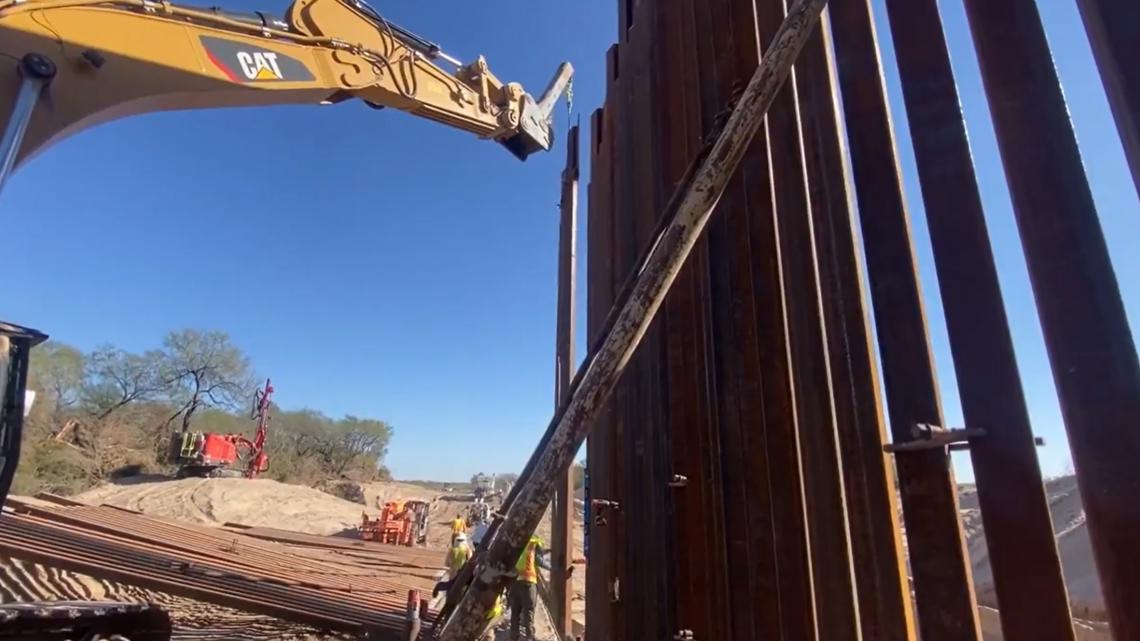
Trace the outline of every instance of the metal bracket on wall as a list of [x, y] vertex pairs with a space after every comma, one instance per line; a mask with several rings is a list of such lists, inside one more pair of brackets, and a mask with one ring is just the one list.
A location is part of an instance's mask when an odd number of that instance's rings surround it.
[[605, 515], [611, 510], [615, 512], [620, 511], [620, 503], [616, 501], [604, 499], [593, 499], [590, 506], [595, 509], [594, 518], [594, 525], [600, 527], [604, 526], [608, 524], [608, 519]]
[[986, 430], [981, 428], [946, 428], [941, 426], [925, 423], [917, 423], [912, 428], [912, 440], [904, 442], [887, 444], [883, 446], [883, 450], [888, 453], [899, 453], [930, 450], [959, 445], [968, 447], [968, 441], [986, 436]]
[[[952, 451], [964, 451], [969, 450], [970, 445], [969, 441], [985, 437], [988, 433], [982, 428], [945, 428], [941, 426], [925, 423], [916, 423], [912, 429], [913, 440], [899, 443], [891, 443], [883, 446], [883, 450], [888, 453], [899, 453], [931, 450], [945, 447]], [[1047, 442], [1041, 437], [1034, 437], [1034, 444], [1039, 447], [1044, 446]]]
[[[966, 451], [970, 449], [970, 443], [955, 443], [948, 446], [949, 451]], [[1044, 446], [1046, 443], [1044, 438], [1040, 437], [1034, 437], [1034, 444], [1039, 447]]]

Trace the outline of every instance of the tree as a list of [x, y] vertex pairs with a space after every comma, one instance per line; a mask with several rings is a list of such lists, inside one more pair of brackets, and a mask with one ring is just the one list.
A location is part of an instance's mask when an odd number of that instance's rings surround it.
[[271, 468], [280, 472], [281, 468], [274, 461], [279, 461], [289, 469], [301, 470], [327, 478], [353, 477], [361, 480], [377, 478], [387, 472], [382, 465], [393, 431], [392, 427], [383, 421], [349, 416], [335, 420], [313, 409], [288, 412], [275, 411], [269, 441]]
[[149, 351], [140, 355], [104, 345], [92, 353], [87, 360], [87, 379], [82, 392], [82, 398], [89, 414], [98, 420], [105, 419], [116, 411], [135, 401], [150, 400], [171, 387], [172, 381], [164, 376], [164, 355], [157, 351]]
[[387, 423], [374, 419], [364, 419], [349, 415], [337, 422], [336, 429], [338, 436], [330, 462], [334, 475], [341, 476], [350, 467], [377, 469], [387, 452], [387, 448], [393, 430]]
[[[252, 434], [248, 403], [254, 384], [247, 358], [224, 333], [186, 330], [169, 334], [162, 349], [136, 353], [105, 345], [87, 354], [61, 343], [49, 343], [33, 352], [29, 388], [40, 393], [23, 431], [24, 454], [17, 481], [21, 492], [47, 491], [78, 492], [116, 475], [152, 471], [166, 471], [167, 430], [194, 426], [209, 432]], [[335, 420], [316, 410], [285, 411], [274, 406], [267, 445], [271, 461], [270, 476], [282, 481], [312, 484], [339, 477], [362, 481], [388, 477], [383, 463], [394, 429], [381, 420], [351, 416]]]
[[166, 422], [167, 427], [179, 420], [181, 431], [188, 431], [195, 413], [205, 407], [215, 407], [234, 410], [244, 407], [255, 386], [248, 359], [242, 351], [232, 343], [227, 333], [217, 331], [181, 330], [169, 334], [164, 342], [163, 377], [170, 382], [171, 398], [177, 409]]
[[309, 409], [288, 412], [274, 410], [272, 424], [272, 434], [268, 440], [274, 450], [287, 450], [301, 458], [315, 457], [326, 449], [325, 444], [332, 436], [331, 419], [319, 412]]
[[51, 407], [50, 414], [53, 423], [60, 422], [64, 413], [68, 411], [78, 402], [84, 380], [84, 355], [76, 348], [50, 340], [32, 351], [28, 389], [40, 391], [42, 399], [36, 402]]

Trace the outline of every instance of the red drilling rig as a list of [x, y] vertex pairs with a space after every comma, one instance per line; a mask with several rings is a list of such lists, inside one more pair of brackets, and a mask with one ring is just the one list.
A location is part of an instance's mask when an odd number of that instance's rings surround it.
[[245, 474], [246, 478], [254, 478], [268, 470], [268, 456], [264, 451], [270, 417], [271, 396], [273, 392], [270, 379], [267, 378], [264, 388], [255, 392], [251, 419], [256, 420], [256, 431], [252, 443], [247, 442], [250, 446], [250, 453]]
[[[269, 461], [265, 446], [270, 418], [271, 396], [274, 390], [268, 378], [263, 389], [257, 390], [254, 395], [253, 407], [250, 418], [256, 422], [256, 431], [252, 440], [241, 434], [226, 434], [194, 431], [177, 433], [172, 436], [170, 455], [171, 461], [178, 465], [177, 477], [219, 477], [242, 476], [253, 479], [268, 470]], [[243, 459], [245, 463], [244, 471], [235, 467]]]

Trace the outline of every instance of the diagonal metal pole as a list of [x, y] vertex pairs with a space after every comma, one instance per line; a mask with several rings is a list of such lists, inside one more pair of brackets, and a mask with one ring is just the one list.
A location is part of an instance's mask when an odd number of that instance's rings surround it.
[[2, 190], [8, 178], [14, 170], [24, 137], [43, 90], [56, 75], [56, 67], [51, 60], [39, 54], [27, 54], [19, 61], [18, 66], [21, 81], [9, 120], [0, 137], [0, 190]]
[[709, 151], [677, 191], [663, 218], [670, 222], [656, 240], [646, 260], [640, 264], [629, 298], [620, 302], [620, 311], [600, 347], [589, 355], [575, 385], [553, 419], [545, 443], [533, 458], [533, 471], [520, 488], [492, 542], [474, 572], [473, 580], [441, 630], [440, 641], [472, 641], [482, 635], [488, 625], [486, 615], [496, 598], [512, 579], [514, 565], [553, 497], [557, 478], [567, 469], [655, 315], [704, 228], [811, 31], [815, 26], [827, 0], [799, 0], [787, 15], [760, 64]]

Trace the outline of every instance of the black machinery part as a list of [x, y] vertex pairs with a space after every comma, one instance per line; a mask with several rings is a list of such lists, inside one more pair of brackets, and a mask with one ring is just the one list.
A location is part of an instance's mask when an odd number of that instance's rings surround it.
[[55, 602], [0, 604], [0, 641], [169, 641], [172, 630], [171, 619], [166, 611], [154, 605], [142, 603], [61, 601]]

